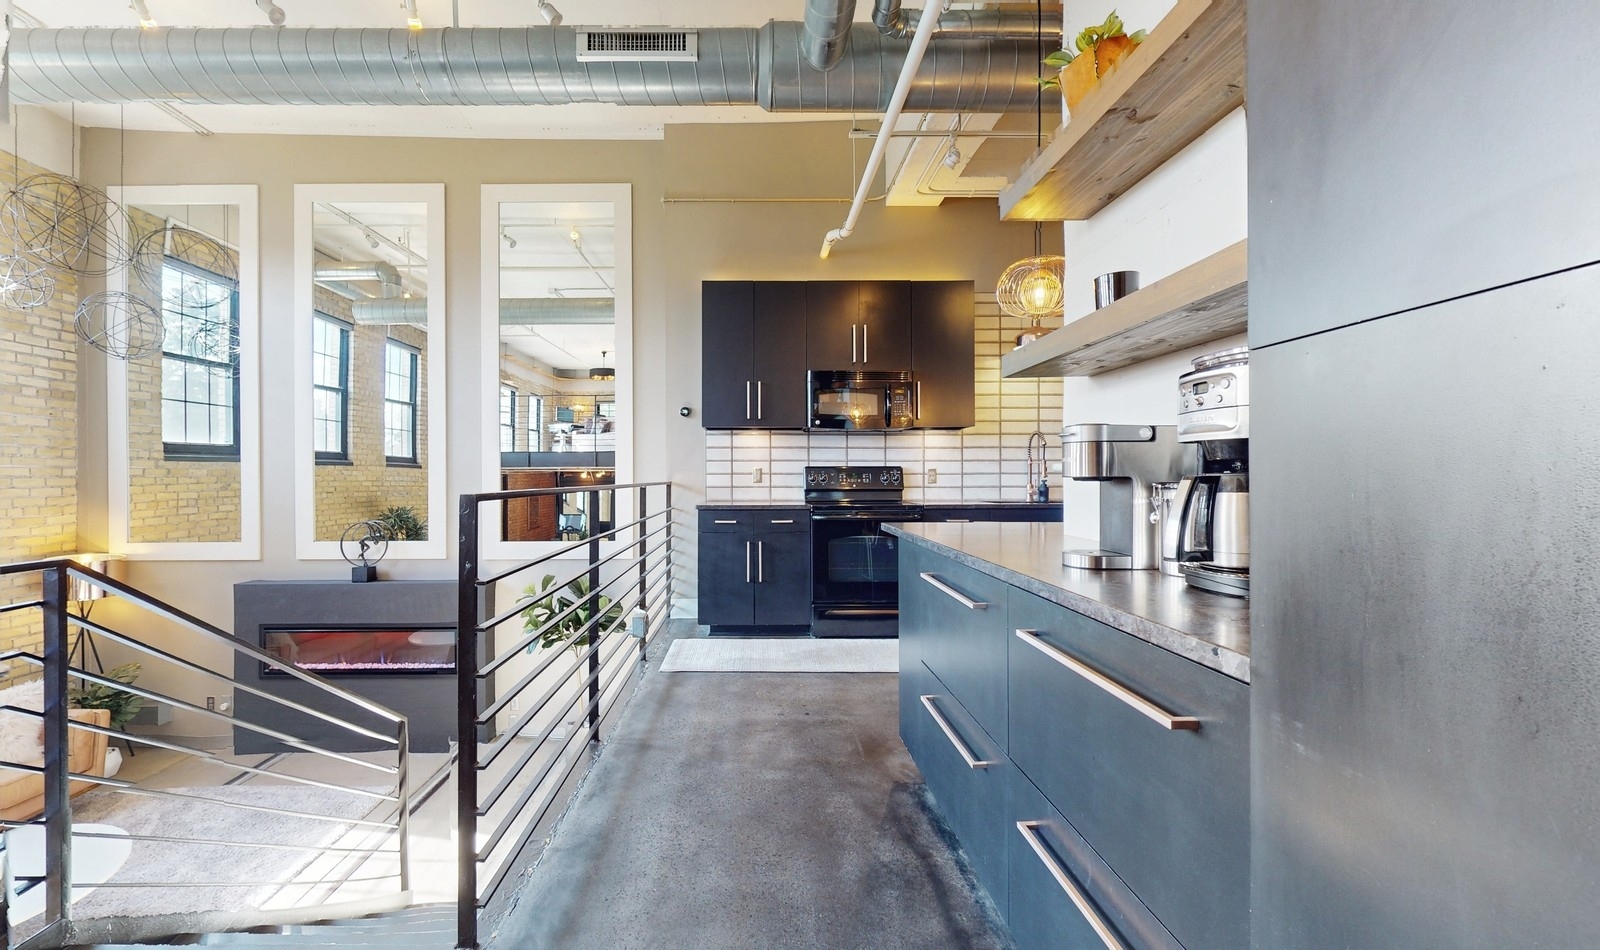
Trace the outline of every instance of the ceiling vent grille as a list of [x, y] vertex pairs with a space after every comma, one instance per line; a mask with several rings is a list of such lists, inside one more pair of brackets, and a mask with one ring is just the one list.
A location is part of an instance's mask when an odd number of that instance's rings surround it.
[[634, 62], [697, 61], [697, 33], [693, 31], [578, 31], [577, 36], [577, 60], [582, 61], [629, 61]]

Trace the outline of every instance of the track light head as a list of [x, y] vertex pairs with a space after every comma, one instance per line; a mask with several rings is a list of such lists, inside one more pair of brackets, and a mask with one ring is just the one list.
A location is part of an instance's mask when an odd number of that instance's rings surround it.
[[959, 166], [962, 157], [960, 152], [956, 145], [951, 144], [944, 156], [942, 162], [944, 166], [951, 169], [955, 169]]
[[541, 17], [547, 24], [552, 27], [560, 26], [563, 18], [561, 13], [547, 0], [540, 0], [537, 7], [538, 12]]
[[130, 7], [138, 15], [140, 29], [156, 29], [159, 25], [150, 12], [145, 0], [131, 0]]
[[407, 14], [407, 25], [409, 29], [415, 30], [419, 30], [424, 27], [417, 8], [417, 0], [403, 0], [402, 5]]
[[518, 242], [506, 232], [503, 230], [501, 236], [508, 249], [515, 249]]
[[366, 239], [371, 249], [376, 250], [380, 247], [380, 244], [376, 237], [370, 234], [366, 234]]
[[283, 26], [286, 19], [285, 11], [272, 0], [255, 0], [257, 7], [266, 15], [269, 22], [272, 26]]

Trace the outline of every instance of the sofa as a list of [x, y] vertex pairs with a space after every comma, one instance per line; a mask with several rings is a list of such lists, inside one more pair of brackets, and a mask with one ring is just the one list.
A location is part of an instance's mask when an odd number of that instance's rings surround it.
[[[0, 768], [0, 820], [25, 821], [42, 813], [44, 805], [44, 780], [41, 774]], [[37, 718], [14, 712], [0, 711], [0, 761], [39, 765], [43, 757], [43, 722]], [[104, 777], [106, 773], [107, 735], [68, 726], [68, 768], [72, 773]], [[0, 690], [0, 705], [37, 710], [43, 705], [35, 696], [40, 692], [35, 682]], [[109, 728], [111, 712], [106, 709], [69, 709], [69, 720]], [[70, 793], [76, 795], [93, 787], [98, 783], [75, 780], [70, 783]]]

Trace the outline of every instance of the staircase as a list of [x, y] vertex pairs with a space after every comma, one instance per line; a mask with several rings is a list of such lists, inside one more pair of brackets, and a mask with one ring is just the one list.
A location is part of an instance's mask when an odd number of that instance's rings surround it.
[[[358, 918], [252, 929], [248, 931], [176, 936], [163, 945], [191, 945], [237, 947], [267, 947], [428, 948], [435, 950], [454, 947], [456, 934], [456, 904], [418, 905], [395, 911]], [[91, 950], [129, 950], [148, 948], [149, 944], [94, 944]]]

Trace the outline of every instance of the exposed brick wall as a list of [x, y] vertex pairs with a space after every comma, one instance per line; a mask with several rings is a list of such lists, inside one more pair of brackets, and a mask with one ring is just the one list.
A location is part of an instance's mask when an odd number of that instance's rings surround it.
[[[534, 540], [551, 540], [557, 538], [557, 496], [539, 497], [509, 500], [504, 503], [503, 539], [509, 541]], [[507, 490], [549, 488], [557, 487], [558, 473], [550, 470], [513, 470], [503, 474], [503, 488]]]
[[[236, 460], [185, 460], [165, 458], [162, 434], [162, 360], [132, 360], [128, 365], [129, 405], [129, 540], [135, 542], [225, 542], [241, 540], [240, 463]], [[166, 221], [139, 209], [129, 209], [130, 229], [134, 242], [165, 227]], [[189, 253], [180, 237], [171, 249], [171, 256], [194, 264], [216, 266]], [[147, 286], [130, 270], [131, 289], [153, 300], [160, 300], [161, 288]], [[232, 252], [223, 266], [232, 271], [221, 276], [237, 277], [237, 252]]]
[[[425, 328], [400, 325], [355, 325], [350, 345], [349, 442], [349, 464], [317, 464], [315, 471], [315, 539], [338, 541], [350, 524], [374, 518], [387, 508], [410, 506], [431, 523], [435, 519], [428, 509], [427, 487], [428, 405], [426, 334]], [[390, 337], [419, 350], [418, 371], [417, 450], [420, 467], [392, 466], [386, 462], [383, 447], [383, 378], [385, 345]], [[315, 290], [315, 309], [353, 324], [349, 301], [320, 287]]]
[[[58, 272], [54, 299], [45, 307], [24, 311], [0, 307], [0, 509], [0, 563], [73, 553], [77, 546], [77, 344], [73, 321], [79, 293], [74, 276]], [[0, 647], [40, 651], [40, 623], [35, 610], [0, 614]], [[38, 597], [37, 575], [0, 580], [0, 602], [7, 603]], [[0, 153], [0, 170], [9, 175], [15, 161], [9, 153]], [[24, 178], [47, 170], [23, 161], [19, 172]], [[0, 253], [11, 254], [17, 249], [0, 233]]]

